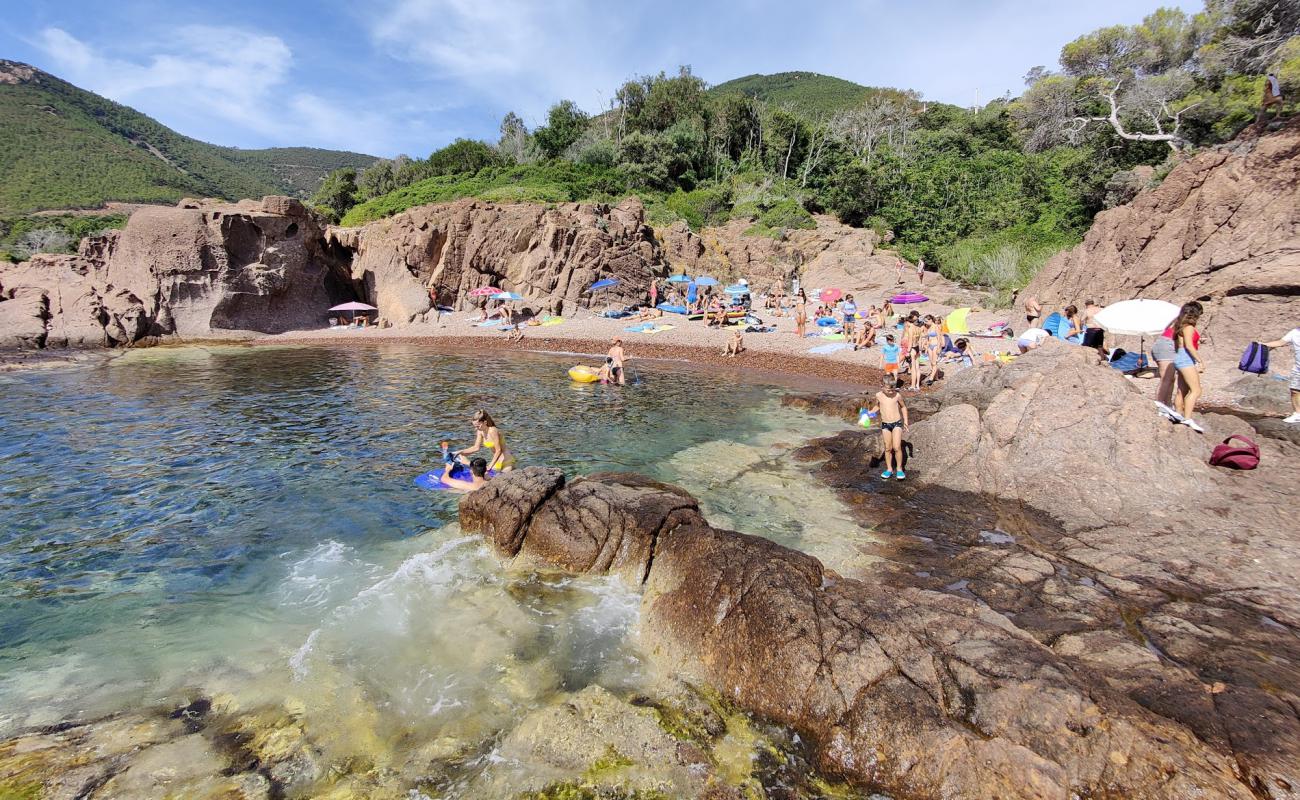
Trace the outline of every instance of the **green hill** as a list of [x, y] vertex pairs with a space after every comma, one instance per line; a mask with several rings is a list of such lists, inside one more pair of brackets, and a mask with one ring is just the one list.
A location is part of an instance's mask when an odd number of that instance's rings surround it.
[[364, 167], [376, 160], [372, 155], [310, 148], [280, 148], [249, 150], [215, 146], [181, 135], [143, 114], [79, 88], [25, 64], [0, 59], [0, 213], [19, 213], [42, 209], [99, 207], [104, 201], [172, 202], [186, 195], [236, 199], [273, 194], [308, 196], [327, 172], [344, 166]]
[[860, 104], [873, 95], [884, 94], [903, 98], [906, 94], [898, 89], [869, 87], [843, 79], [810, 72], [785, 72], [771, 75], [749, 75], [719, 84], [709, 89], [712, 94], [743, 94], [777, 105], [788, 104], [804, 115], [828, 115]]

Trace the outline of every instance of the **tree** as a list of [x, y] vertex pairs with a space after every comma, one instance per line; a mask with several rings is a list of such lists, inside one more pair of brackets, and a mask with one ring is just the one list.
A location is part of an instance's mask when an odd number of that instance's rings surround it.
[[1300, 4], [1292, 0], [1206, 0], [1206, 11], [1197, 17], [1204, 41], [1197, 53], [1197, 58], [1208, 73], [1217, 76], [1232, 73], [1261, 73], [1273, 67], [1280, 51], [1293, 37], [1300, 36]]
[[497, 148], [503, 159], [518, 164], [532, 163], [535, 159], [532, 142], [526, 126], [521, 118], [513, 112], [509, 112], [503, 119], [500, 128], [500, 137]]
[[461, 138], [431, 154], [428, 160], [428, 171], [431, 176], [470, 173], [476, 173], [483, 168], [500, 164], [501, 159], [497, 151], [487, 144], [480, 141]]
[[359, 198], [369, 199], [383, 195], [398, 188], [393, 162], [388, 160], [381, 160], [363, 170], [357, 181]]
[[25, 260], [38, 253], [62, 253], [67, 251], [72, 239], [64, 230], [54, 227], [47, 227], [29, 231], [21, 236], [12, 249], [13, 254], [19, 258]]
[[548, 113], [547, 125], [537, 129], [533, 135], [534, 140], [545, 156], [552, 159], [560, 157], [586, 130], [589, 119], [588, 115], [579, 109], [573, 101], [563, 100], [551, 107]]
[[310, 202], [329, 216], [336, 222], [351, 208], [356, 204], [358, 199], [357, 172], [355, 168], [348, 167], [336, 170], [326, 175]]

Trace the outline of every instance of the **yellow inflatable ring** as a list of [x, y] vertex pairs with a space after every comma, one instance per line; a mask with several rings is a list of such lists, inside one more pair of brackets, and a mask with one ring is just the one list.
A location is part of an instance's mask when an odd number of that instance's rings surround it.
[[572, 381], [583, 383], [587, 383], [596, 382], [599, 378], [598, 371], [588, 366], [582, 365], [578, 365], [568, 369], [568, 375]]

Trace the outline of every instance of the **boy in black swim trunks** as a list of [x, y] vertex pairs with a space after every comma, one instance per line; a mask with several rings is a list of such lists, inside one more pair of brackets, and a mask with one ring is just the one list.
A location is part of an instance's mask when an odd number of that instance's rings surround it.
[[903, 469], [903, 448], [902, 435], [910, 429], [909, 423], [908, 410], [891, 377], [886, 376], [882, 390], [875, 395], [875, 402], [879, 415], [882, 434], [882, 443], [885, 465], [881, 477], [887, 479], [896, 476], [899, 481], [905, 479], [906, 475]]

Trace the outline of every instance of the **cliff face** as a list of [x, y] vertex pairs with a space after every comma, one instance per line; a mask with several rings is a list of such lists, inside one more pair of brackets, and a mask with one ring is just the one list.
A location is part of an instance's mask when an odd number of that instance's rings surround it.
[[76, 255], [39, 255], [21, 264], [0, 266], [0, 346], [45, 347], [128, 345], [147, 336], [204, 337], [239, 331], [271, 333], [322, 324], [327, 307], [356, 297], [339, 255], [327, 250], [318, 220], [297, 201], [278, 196], [232, 205], [183, 201], [179, 208], [147, 207], [134, 212], [124, 230], [85, 240]]
[[[351, 272], [382, 317], [397, 325], [420, 321], [431, 308], [433, 299], [462, 311], [477, 302], [467, 296], [471, 290], [489, 285], [520, 294], [533, 311], [563, 313], [566, 309], [618, 301], [637, 302], [645, 298], [651, 278], [667, 274], [640, 201], [634, 198], [612, 207], [600, 204], [567, 204], [552, 208], [534, 204], [499, 204], [469, 199], [452, 203], [418, 207], [358, 229], [330, 229], [329, 240], [355, 252]], [[620, 284], [593, 297], [587, 290], [592, 283], [603, 278], [617, 278]]]
[[1128, 204], [1100, 213], [1082, 244], [1053, 258], [1024, 291], [1051, 306], [1092, 299], [1105, 303], [1139, 296], [1179, 303], [1199, 299], [1207, 308], [1201, 331], [1209, 334], [1207, 382], [1221, 386], [1241, 377], [1234, 368], [1245, 346], [1252, 340], [1275, 339], [1297, 324], [1300, 292], [1300, 121], [1294, 121], [1280, 131], [1257, 138], [1248, 138], [1202, 153], [1177, 166], [1157, 188], [1143, 192]]

